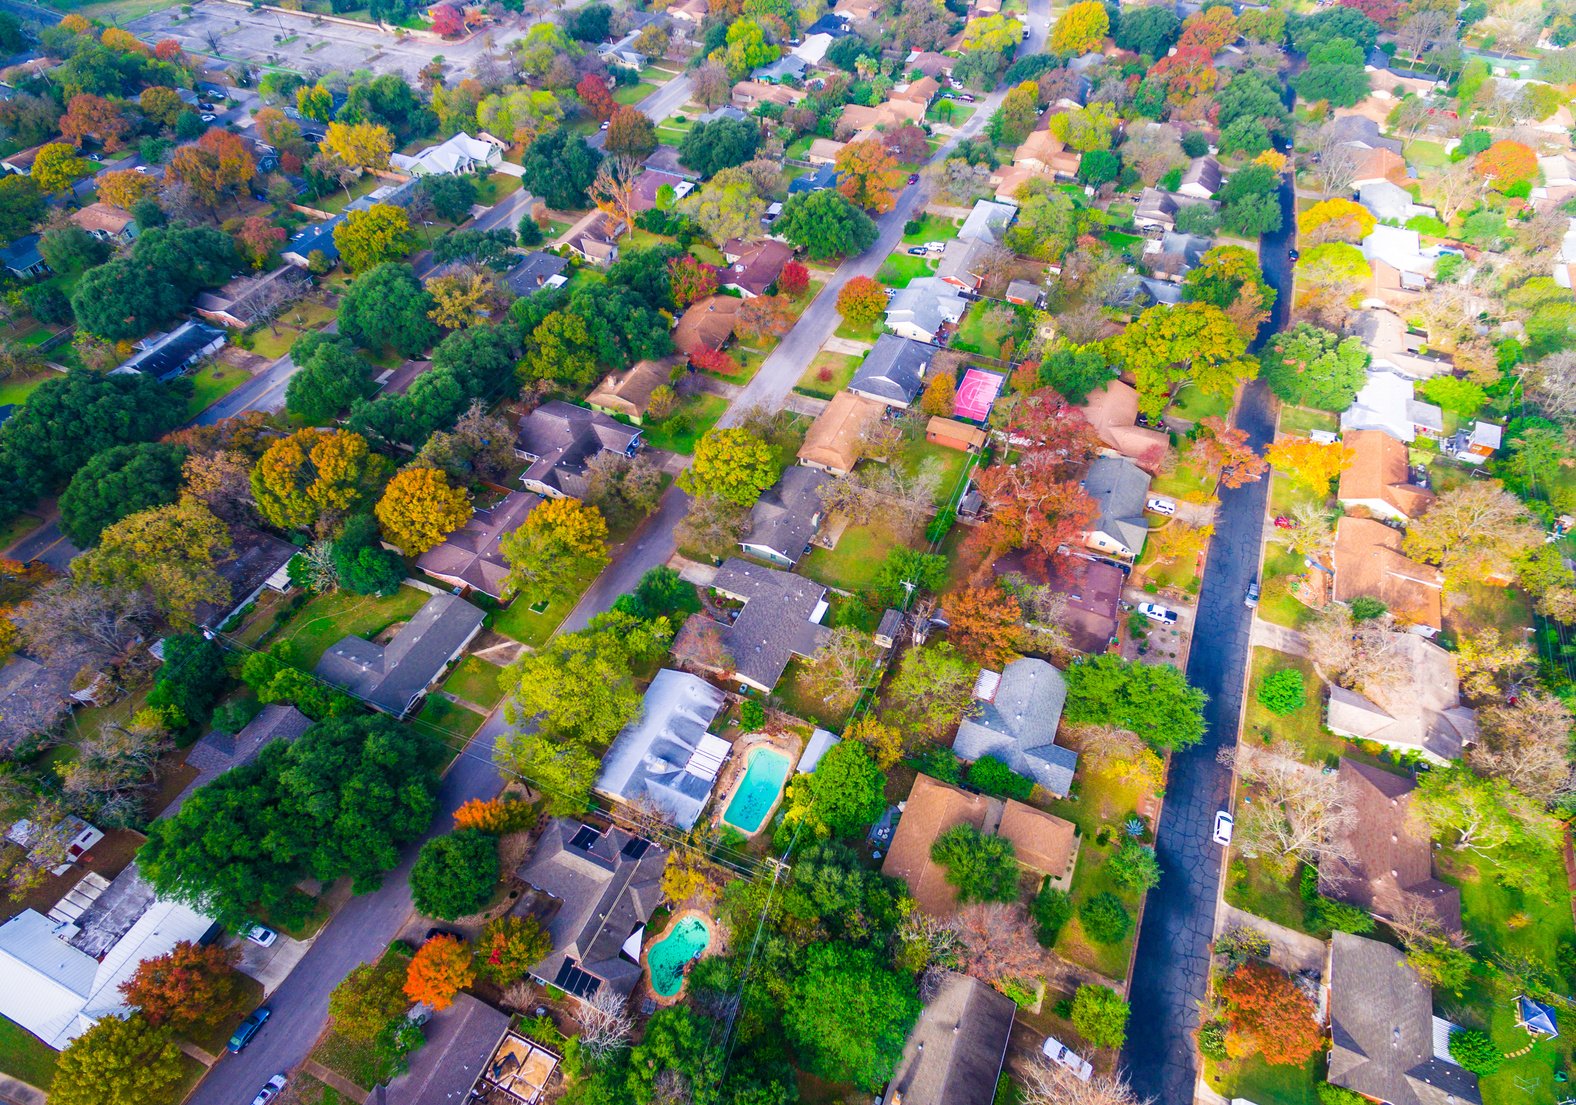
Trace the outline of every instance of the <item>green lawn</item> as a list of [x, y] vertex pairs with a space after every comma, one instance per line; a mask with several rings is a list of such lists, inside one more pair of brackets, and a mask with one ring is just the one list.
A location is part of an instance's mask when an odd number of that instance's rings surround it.
[[47, 1091], [53, 1076], [58, 1053], [32, 1034], [7, 1018], [0, 1016], [0, 1072]]
[[532, 604], [540, 600], [537, 596], [521, 595], [505, 610], [494, 617], [492, 629], [522, 644], [535, 648], [545, 644], [599, 573], [583, 571], [564, 590], [555, 593], [541, 610], [532, 609]]
[[1195, 423], [1211, 416], [1223, 417], [1231, 410], [1232, 398], [1208, 395], [1196, 386], [1186, 385], [1177, 393], [1168, 411], [1172, 415]]
[[1526, 593], [1517, 588], [1474, 582], [1465, 582], [1451, 587], [1446, 596], [1445, 628], [1455, 632], [1473, 634], [1487, 628], [1496, 628], [1504, 639], [1520, 639], [1533, 623], [1531, 603]]
[[431, 596], [415, 588], [402, 586], [394, 595], [387, 597], [357, 595], [341, 592], [316, 596], [302, 606], [272, 640], [289, 642], [293, 645], [292, 662], [302, 670], [311, 671], [329, 647], [348, 634], [371, 639], [396, 623], [408, 621]]
[[[1316, 763], [1322, 761], [1334, 767], [1346, 743], [1324, 729], [1322, 707], [1322, 683], [1310, 659], [1256, 645], [1252, 651], [1252, 667], [1248, 686], [1249, 690], [1243, 722], [1243, 740], [1255, 736], [1267, 743], [1282, 739], [1295, 743], [1302, 751], [1307, 762]], [[1304, 680], [1305, 704], [1290, 715], [1276, 716], [1258, 701], [1258, 692], [1263, 681], [1276, 671], [1287, 668], [1301, 671]]]
[[1215, 480], [1205, 473], [1180, 462], [1171, 471], [1162, 473], [1152, 481], [1151, 490], [1153, 494], [1194, 503], [1206, 503], [1212, 496]]
[[1442, 144], [1425, 140], [1415, 140], [1405, 145], [1403, 152], [1408, 163], [1422, 168], [1441, 169], [1450, 164], [1449, 155]]
[[924, 438], [917, 438], [905, 446], [895, 463], [905, 476], [912, 478], [926, 472], [934, 473], [938, 478], [934, 502], [938, 508], [951, 501], [965, 467], [971, 459], [970, 454], [926, 441]]
[[523, 185], [522, 179], [506, 173], [494, 172], [479, 184], [477, 203], [483, 206], [491, 207], [504, 198], [520, 190]]
[[817, 546], [798, 565], [798, 572], [827, 586], [857, 593], [869, 588], [890, 550], [910, 545], [903, 535], [887, 521], [879, 520], [862, 526], [849, 526], [842, 534], [835, 549], [830, 550]]
[[486, 719], [484, 714], [456, 704], [438, 695], [429, 695], [417, 717], [419, 721], [445, 733], [464, 738], [472, 737]]
[[876, 279], [887, 286], [895, 288], [904, 288], [915, 279], [935, 274], [935, 266], [929, 258], [910, 255], [904, 252], [894, 252], [885, 261], [876, 275]]
[[926, 213], [917, 220], [910, 220], [918, 223], [918, 228], [912, 231], [906, 230], [901, 240], [904, 246], [924, 244], [934, 241], [944, 241], [954, 237], [960, 224], [959, 220]]
[[1245, 858], [1233, 850], [1228, 864], [1225, 899], [1229, 905], [1295, 931], [1308, 932], [1306, 904], [1299, 894], [1299, 873], [1288, 875], [1273, 862], [1263, 858]]
[[47, 370], [39, 374], [24, 379], [9, 379], [0, 384], [0, 404], [17, 405], [24, 404], [33, 392], [56, 373]]
[[685, 398], [668, 418], [659, 423], [644, 426], [644, 440], [651, 448], [669, 451], [687, 456], [693, 453], [697, 439], [713, 426], [726, 410], [728, 403], [724, 397], [705, 392], [701, 392]]
[[1261, 584], [1261, 599], [1257, 612], [1258, 617], [1274, 624], [1300, 629], [1313, 620], [1316, 612], [1295, 597], [1292, 589], [1295, 584], [1287, 578], [1293, 576], [1300, 577], [1307, 571], [1300, 556], [1291, 552], [1278, 542], [1270, 541], [1266, 547]]
[[[1137, 788], [1091, 771], [1082, 773], [1068, 798], [1053, 800], [1045, 806], [1050, 812], [1074, 822], [1080, 829], [1080, 847], [1070, 892], [1076, 913], [1059, 935], [1054, 952], [1070, 962], [1090, 967], [1113, 979], [1124, 980], [1136, 933], [1140, 897], [1115, 883], [1106, 872], [1106, 860], [1121, 841], [1123, 820], [1135, 813], [1142, 796]], [[1093, 942], [1085, 933], [1075, 909], [1089, 898], [1108, 891], [1121, 899], [1134, 923], [1125, 939], [1112, 945]], [[1106, 844], [1098, 842], [1102, 832], [1106, 834]]]
[[926, 119], [931, 122], [957, 127], [961, 126], [972, 116], [976, 109], [975, 105], [955, 100], [937, 100], [930, 105], [926, 113]]
[[474, 656], [467, 656], [460, 661], [442, 685], [443, 691], [490, 710], [503, 696], [498, 680], [503, 671], [502, 667]]
[[1318, 430], [1336, 432], [1339, 427], [1339, 417], [1332, 413], [1312, 408], [1288, 405], [1282, 407], [1280, 419], [1280, 432], [1287, 435], [1308, 437], [1312, 431]]
[[[810, 147], [818, 136], [808, 132], [797, 138], [785, 148], [784, 155], [785, 160], [792, 161], [804, 161]], [[675, 145], [682, 141], [685, 131], [678, 131], [675, 138], [671, 143]], [[658, 127], [658, 133], [659, 139], [666, 140], [665, 132], [666, 124]]]
[[858, 355], [823, 352], [816, 355], [793, 390], [814, 397], [829, 399], [845, 388], [851, 380], [861, 359]]
[[613, 99], [618, 103], [624, 105], [634, 105], [656, 90], [659, 85], [655, 82], [643, 80], [633, 85], [620, 85], [613, 90]]
[[992, 324], [988, 318], [999, 304], [983, 300], [972, 305], [965, 315], [951, 344], [952, 348], [999, 359], [1003, 341], [1010, 337], [1020, 338], [1028, 312], [1021, 308], [1014, 308], [1014, 316], [1012, 324], [1006, 327]]
[[885, 330], [885, 322], [883, 314], [868, 326], [859, 326], [845, 318], [841, 319], [838, 326], [834, 332], [835, 336], [848, 340], [867, 343], [873, 345]]
[[1269, 500], [1271, 512], [1278, 515], [1291, 513], [1293, 509], [1299, 506], [1325, 507], [1328, 502], [1328, 494], [1312, 490], [1307, 485], [1282, 474], [1277, 473], [1272, 475], [1271, 490]]
[[244, 369], [215, 360], [210, 360], [191, 376], [194, 390], [187, 409], [188, 417], [194, 417], [225, 396], [251, 377]]
[[1303, 1066], [1269, 1065], [1257, 1054], [1235, 1063], [1217, 1064], [1206, 1060], [1205, 1069], [1210, 1085], [1228, 1099], [1244, 1099], [1259, 1105], [1318, 1105], [1317, 1086], [1323, 1079], [1326, 1066], [1326, 1055], [1322, 1052], [1313, 1057]]
[[806, 668], [802, 660], [794, 659], [785, 670], [774, 691], [773, 697], [777, 699], [785, 711], [795, 717], [836, 732], [842, 729], [847, 720], [847, 711], [835, 711], [821, 698], [811, 693], [805, 682]]
[[383, 182], [376, 176], [371, 173], [366, 173], [350, 185], [348, 191], [344, 188], [339, 188], [314, 200], [305, 201], [305, 205], [332, 215], [340, 212], [354, 200], [366, 195], [380, 187]]

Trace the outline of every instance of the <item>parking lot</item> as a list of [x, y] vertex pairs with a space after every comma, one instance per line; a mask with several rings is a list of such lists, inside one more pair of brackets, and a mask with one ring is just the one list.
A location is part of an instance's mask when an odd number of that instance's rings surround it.
[[398, 73], [415, 85], [420, 69], [440, 52], [452, 70], [470, 71], [479, 55], [500, 49], [523, 35], [526, 28], [518, 15], [508, 15], [488, 32], [463, 42], [435, 44], [423, 38], [399, 37], [369, 24], [364, 28], [325, 21], [318, 23], [313, 16], [269, 11], [253, 12], [231, 4], [208, 2], [195, 4], [187, 16], [179, 6], [155, 12], [128, 23], [127, 28], [148, 43], [172, 37], [189, 53], [219, 57], [225, 61], [290, 69], [312, 78], [333, 71], [371, 70], [377, 74]]

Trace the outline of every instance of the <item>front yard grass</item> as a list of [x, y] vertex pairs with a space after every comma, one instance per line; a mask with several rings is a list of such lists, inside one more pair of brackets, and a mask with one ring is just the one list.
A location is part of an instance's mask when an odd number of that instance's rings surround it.
[[972, 116], [976, 109], [974, 105], [951, 99], [939, 99], [930, 105], [926, 112], [926, 119], [931, 122], [960, 128]]
[[1276, 472], [1272, 477], [1271, 490], [1269, 500], [1271, 511], [1278, 515], [1290, 514], [1294, 508], [1300, 505], [1323, 508], [1328, 501], [1328, 494], [1310, 490], [1307, 485]]
[[851, 380], [861, 360], [859, 356], [837, 353], [821, 352], [814, 358], [793, 390], [817, 398], [830, 399], [846, 387]]
[[479, 182], [477, 203], [486, 207], [492, 207], [502, 199], [520, 190], [523, 186], [523, 179], [506, 173], [495, 172]]
[[1270, 1065], [1259, 1055], [1252, 1055], [1240, 1061], [1219, 1064], [1206, 1060], [1205, 1069], [1210, 1085], [1227, 1099], [1252, 1101], [1257, 1105], [1318, 1105], [1317, 1085], [1324, 1080], [1326, 1053], [1320, 1052], [1302, 1066]]
[[[359, 1043], [343, 1037], [330, 1028], [320, 1038], [310, 1054], [310, 1058], [351, 1081], [358, 1086], [369, 1089], [393, 1074], [379, 1061], [377, 1045]], [[378, 961], [375, 968], [380, 977], [394, 975], [403, 980], [410, 958], [402, 949], [390, 947]]]
[[1297, 598], [1292, 588], [1303, 585], [1302, 578], [1306, 572], [1314, 570], [1305, 567], [1302, 557], [1277, 542], [1271, 541], [1266, 547], [1261, 584], [1261, 599], [1257, 611], [1257, 616], [1271, 623], [1299, 630], [1311, 622], [1316, 615], [1315, 611]]
[[58, 1053], [28, 1031], [9, 1019], [0, 1015], [0, 1072], [47, 1091], [53, 1078]]
[[1168, 472], [1163, 472], [1152, 481], [1151, 488], [1152, 494], [1198, 504], [1207, 503], [1213, 495], [1214, 479], [1205, 472], [1179, 462]]
[[935, 266], [929, 258], [909, 255], [905, 252], [894, 252], [884, 262], [875, 278], [882, 283], [892, 288], [906, 288], [914, 279], [935, 274]]
[[1197, 386], [1185, 385], [1175, 396], [1167, 413], [1175, 417], [1195, 423], [1209, 417], [1223, 417], [1230, 411], [1233, 401], [1231, 396], [1216, 396], [1208, 394]]
[[193, 384], [193, 393], [187, 408], [188, 417], [194, 417], [225, 396], [251, 377], [246, 370], [215, 359], [208, 362], [190, 377]]
[[341, 592], [316, 596], [303, 605], [278, 632], [272, 640], [290, 642], [292, 648], [291, 663], [302, 670], [311, 671], [331, 645], [348, 635], [372, 639], [397, 623], [408, 621], [431, 597], [414, 587], [401, 587], [394, 595], [386, 597], [357, 595]]
[[653, 449], [663, 450], [687, 456], [693, 453], [696, 441], [718, 421], [727, 408], [728, 402], [724, 397], [705, 392], [700, 392], [683, 399], [671, 415], [660, 423], [648, 423], [644, 428], [644, 441]]
[[658, 86], [657, 82], [643, 80], [633, 85], [620, 85], [613, 90], [612, 95], [614, 101], [622, 105], [634, 105], [656, 90]]
[[465, 656], [455, 667], [442, 686], [443, 691], [487, 709], [494, 707], [503, 695], [498, 681], [504, 670], [500, 666], [475, 656]]
[[817, 545], [798, 565], [798, 572], [824, 585], [858, 594], [870, 588], [877, 572], [891, 550], [902, 547], [915, 547], [915, 535], [906, 535], [885, 519], [858, 526], [849, 526], [842, 534], [835, 549], [828, 550]]
[[1280, 418], [1280, 432], [1286, 435], [1307, 437], [1314, 431], [1336, 432], [1339, 427], [1339, 417], [1329, 412], [1312, 408], [1287, 405], [1282, 408]]
[[420, 722], [448, 734], [467, 739], [474, 735], [485, 720], [484, 714], [452, 702], [440, 695], [429, 695], [417, 717]]
[[583, 570], [564, 590], [547, 599], [545, 608], [533, 609], [533, 605], [541, 601], [541, 597], [525, 594], [518, 596], [508, 608], [493, 618], [492, 629], [520, 643], [537, 649], [547, 642], [599, 573]]
[[263, 991], [261, 983], [251, 977], [242, 975], [239, 981], [245, 997], [239, 1002], [240, 1010], [228, 1016], [195, 1026], [183, 1034], [189, 1041], [210, 1054], [217, 1055], [222, 1054], [228, 1041], [247, 1013], [258, 1006], [263, 1001]]
[[[1090, 772], [1080, 780], [1078, 797], [1051, 801], [1049, 811], [1079, 824], [1081, 840], [1070, 892], [1075, 913], [1059, 935], [1053, 951], [1067, 961], [1085, 966], [1115, 980], [1125, 980], [1138, 925], [1141, 896], [1117, 884], [1109, 875], [1105, 863], [1123, 837], [1122, 821], [1135, 812], [1141, 796], [1134, 790]], [[1108, 891], [1120, 899], [1133, 922], [1127, 935], [1118, 943], [1098, 943], [1085, 933], [1077, 911], [1088, 899]], [[1099, 843], [1102, 832], [1106, 835], [1106, 844]]]
[[904, 246], [923, 244], [934, 241], [944, 241], [954, 236], [960, 224], [959, 220], [926, 213], [916, 220], [910, 220], [918, 223], [918, 228], [912, 231], [906, 230], [901, 240]]
[[[1243, 722], [1243, 738], [1257, 737], [1267, 744], [1279, 739], [1289, 740], [1301, 748], [1305, 762], [1335, 766], [1346, 743], [1325, 730], [1322, 718], [1322, 683], [1310, 659], [1262, 646], [1255, 646], [1252, 651], [1249, 690]], [[1268, 677], [1281, 669], [1293, 669], [1302, 673], [1306, 699], [1302, 707], [1288, 715], [1278, 716], [1267, 709], [1258, 700], [1259, 689]]]

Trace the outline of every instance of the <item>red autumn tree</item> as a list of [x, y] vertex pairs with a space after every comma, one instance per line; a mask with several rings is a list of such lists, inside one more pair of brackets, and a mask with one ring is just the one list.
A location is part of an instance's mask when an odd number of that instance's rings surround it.
[[848, 280], [839, 292], [836, 303], [839, 313], [848, 321], [857, 326], [869, 326], [885, 313], [888, 302], [885, 286], [869, 276], [857, 275]]
[[583, 77], [576, 86], [576, 92], [587, 111], [594, 118], [601, 121], [609, 119], [617, 106], [608, 89], [605, 78], [592, 72]]
[[1191, 15], [1184, 21], [1182, 33], [1177, 44], [1179, 49], [1194, 47], [1200, 48], [1213, 57], [1238, 37], [1236, 19], [1230, 6], [1202, 10]]
[[157, 59], [167, 61], [177, 61], [182, 55], [182, 48], [179, 42], [173, 39], [162, 39], [154, 46], [154, 54]]
[[413, 957], [408, 967], [404, 991], [413, 1001], [429, 1004], [436, 1010], [447, 1008], [459, 991], [472, 984], [475, 978], [474, 956], [468, 944], [452, 936], [439, 934], [426, 941]]
[[1218, 80], [1218, 73], [1213, 64], [1215, 52], [1196, 47], [1179, 47], [1168, 56], [1159, 60], [1149, 71], [1149, 76], [1164, 81], [1167, 87], [1167, 100], [1174, 105], [1181, 104], [1213, 90]]
[[789, 261], [778, 276], [777, 285], [780, 293], [797, 299], [808, 291], [810, 282], [809, 270], [799, 261]]
[[1324, 1040], [1313, 1003], [1286, 974], [1264, 963], [1250, 961], [1239, 966], [1222, 984], [1221, 993], [1227, 1007], [1227, 1048], [1233, 1055], [1242, 1056], [1256, 1052], [1271, 1065], [1301, 1065], [1324, 1048]]
[[212, 944], [205, 946], [183, 940], [163, 955], [143, 961], [132, 976], [119, 987], [127, 1003], [142, 1010], [148, 1021], [155, 1025], [168, 1025], [179, 1031], [200, 1022], [218, 1020], [239, 1010], [246, 994], [240, 976], [233, 966], [240, 956], [234, 949]]
[[929, 159], [931, 151], [925, 132], [916, 124], [909, 122], [884, 135], [887, 149], [903, 163], [916, 165], [921, 164]]
[[1192, 455], [1212, 476], [1218, 474], [1221, 484], [1227, 488], [1237, 488], [1261, 478], [1268, 469], [1268, 462], [1254, 452], [1245, 431], [1230, 427], [1218, 415], [1201, 420]]
[[671, 293], [675, 304], [681, 308], [687, 307], [698, 300], [715, 293], [718, 286], [718, 271], [716, 267], [701, 261], [689, 254], [685, 254], [668, 262]]
[[723, 375], [736, 375], [741, 369], [737, 361], [721, 351], [706, 347], [702, 347], [691, 355], [689, 359], [691, 366], [698, 370]]
[[895, 205], [897, 194], [906, 179], [906, 174], [879, 137], [848, 142], [836, 155], [835, 164], [839, 174], [838, 191], [851, 202], [874, 213], [890, 211]]
[[85, 137], [96, 137], [106, 152], [119, 150], [132, 127], [131, 121], [124, 116], [119, 105], [102, 97], [82, 92], [70, 99], [66, 113], [61, 117], [58, 125], [61, 135], [80, 149]]
[[1537, 155], [1531, 148], [1519, 142], [1507, 139], [1495, 143], [1477, 155], [1474, 166], [1480, 174], [1491, 179], [1496, 187], [1502, 190], [1520, 183], [1536, 179], [1538, 172]]
[[965, 588], [946, 596], [945, 607], [949, 625], [948, 636], [967, 657], [983, 665], [991, 666], [1004, 662], [1016, 653], [1023, 611], [1018, 600], [1002, 588], [993, 584]]
[[739, 309], [736, 318], [736, 330], [744, 336], [753, 339], [782, 336], [792, 328], [795, 320], [790, 302], [782, 295], [762, 295], [746, 300]]
[[449, 4], [439, 4], [430, 9], [431, 30], [443, 37], [453, 37], [463, 33], [465, 27], [464, 18], [458, 9]]
[[249, 261], [255, 271], [262, 269], [272, 254], [285, 240], [287, 236], [284, 229], [273, 225], [261, 216], [248, 216], [233, 235], [238, 249], [242, 256]]

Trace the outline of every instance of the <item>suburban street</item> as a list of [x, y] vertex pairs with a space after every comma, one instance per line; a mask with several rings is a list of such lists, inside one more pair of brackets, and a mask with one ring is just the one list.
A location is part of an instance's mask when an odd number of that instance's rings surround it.
[[[1200, 745], [1173, 756], [1156, 843], [1163, 878], [1146, 900], [1130, 991], [1133, 1022], [1146, 1030], [1131, 1037], [1124, 1056], [1135, 1091], [1169, 1104], [1193, 1101], [1198, 1077], [1194, 1036], [1208, 985], [1215, 916], [1220, 894], [1225, 851], [1211, 839], [1215, 811], [1229, 809], [1233, 772], [1216, 760], [1219, 749], [1236, 747], [1255, 610], [1244, 605], [1247, 588], [1258, 577], [1270, 482], [1267, 477], [1233, 490], [1222, 489], [1196, 617], [1194, 640], [1209, 643], [1191, 650], [1186, 678], [1210, 697], [1205, 710], [1206, 734]], [[1259, 333], [1255, 349], [1287, 324], [1292, 288], [1290, 250], [1294, 239], [1294, 201], [1290, 184], [1284, 182], [1280, 194], [1284, 230], [1261, 238], [1261, 262], [1266, 282], [1277, 290], [1276, 308]], [[1274, 399], [1262, 380], [1246, 386], [1235, 420], [1258, 453], [1274, 438]]]

